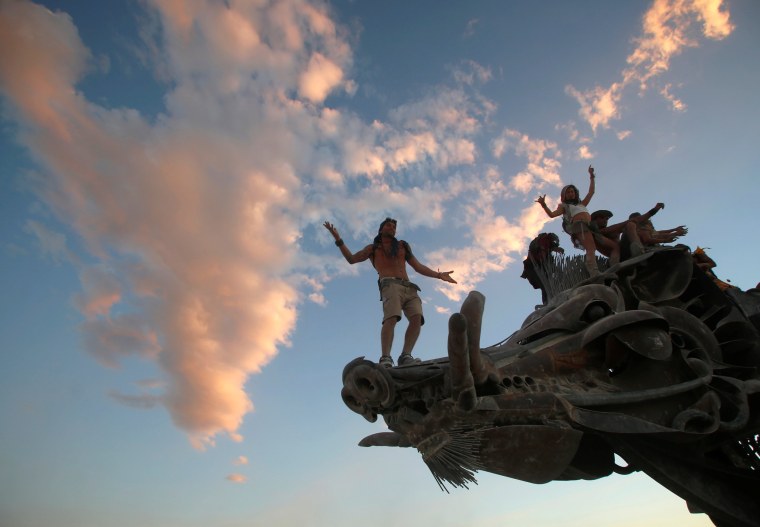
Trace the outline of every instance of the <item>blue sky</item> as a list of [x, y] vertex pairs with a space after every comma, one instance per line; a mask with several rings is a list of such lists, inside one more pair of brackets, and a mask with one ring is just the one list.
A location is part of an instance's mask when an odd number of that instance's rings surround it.
[[558, 220], [549, 220], [533, 200], [542, 193], [553, 208], [564, 184], [575, 183], [585, 192], [589, 163], [597, 169], [597, 190], [590, 207], [613, 210], [617, 219], [665, 203], [653, 222], [660, 228], [688, 225], [684, 244], [709, 248], [719, 276], [746, 290], [759, 282], [756, 207], [759, 158], [760, 4], [751, 0], [623, 2], [434, 2], [182, 1], [160, 0], [101, 2], [0, 0], [0, 253], [2, 261], [0, 316], [0, 467], [0, 524], [11, 527], [321, 525], [557, 525], [711, 525], [707, 518], [689, 514], [683, 502], [642, 475], [538, 486], [480, 473], [478, 486], [443, 494], [414, 449], [358, 448], [360, 438], [383, 429], [350, 412], [340, 400], [342, 366], [357, 356], [378, 357], [381, 312], [371, 265], [347, 265], [321, 222], [332, 221], [354, 252], [370, 241], [385, 216], [398, 218], [398, 236], [409, 241], [419, 259], [432, 268], [453, 269], [457, 287], [418, 276], [427, 321], [414, 352], [425, 360], [445, 355], [446, 322], [470, 289], [487, 296], [482, 342], [496, 343], [517, 329], [541, 296], [519, 277], [527, 243], [540, 231], [557, 232], [569, 254], [575, 254]]

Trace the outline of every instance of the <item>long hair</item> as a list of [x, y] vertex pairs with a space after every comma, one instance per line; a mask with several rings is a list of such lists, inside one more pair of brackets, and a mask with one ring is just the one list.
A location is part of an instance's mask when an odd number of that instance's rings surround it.
[[[561, 194], [561, 202], [570, 204], [577, 205], [580, 201], [578, 188], [574, 185], [567, 185], [562, 189]], [[569, 202], [566, 198], [566, 191], [572, 188], [575, 192], [575, 199]]]
[[[396, 220], [389, 217], [387, 217], [380, 225], [378, 229], [378, 233], [373, 242], [373, 251], [379, 247], [382, 243], [382, 236], [381, 232], [384, 226], [387, 222], [391, 222], [396, 224]], [[399, 244], [398, 240], [394, 237], [392, 241], [391, 250], [391, 257], [395, 257], [398, 253], [398, 248]]]

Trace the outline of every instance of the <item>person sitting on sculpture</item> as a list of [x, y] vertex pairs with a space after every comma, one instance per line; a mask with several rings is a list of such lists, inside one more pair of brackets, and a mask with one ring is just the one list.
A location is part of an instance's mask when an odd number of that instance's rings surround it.
[[559, 239], [555, 233], [541, 233], [529, 243], [528, 256], [523, 262], [524, 268], [521, 278], [527, 279], [534, 289], [540, 289], [542, 294], [542, 304], [547, 304], [547, 292], [538, 274], [537, 267], [542, 268], [549, 259], [553, 252], [564, 254], [564, 250], [559, 244]]
[[551, 219], [563, 215], [563, 227], [570, 235], [575, 246], [585, 250], [585, 261], [587, 270], [592, 277], [599, 274], [595, 253], [596, 249], [593, 233], [590, 228], [590, 216], [587, 207], [595, 191], [595, 175], [593, 167], [589, 166], [588, 171], [590, 179], [588, 194], [580, 201], [579, 192], [576, 186], [568, 185], [563, 188], [561, 194], [561, 201], [555, 210], [551, 211], [546, 204], [545, 199], [546, 195], [540, 195], [536, 200]]
[[729, 283], [718, 278], [713, 269], [717, 266], [714, 260], [706, 254], [704, 248], [698, 247], [692, 254], [692, 257], [697, 267], [708, 275], [719, 288], [721, 291], [725, 291], [729, 289], [738, 289], [737, 287]]
[[[621, 245], [624, 239], [627, 244], [638, 244], [633, 252], [640, 255], [643, 249], [637, 250], [641, 243], [637, 232], [639, 224], [647, 221], [660, 210], [665, 207], [663, 203], [658, 203], [646, 213], [612, 225], [608, 225], [608, 221], [614, 214], [604, 209], [595, 211], [591, 215], [590, 227], [593, 232], [598, 251], [609, 258], [611, 266], [621, 261]], [[626, 254], [631, 254], [630, 247]]]
[[636, 222], [636, 228], [635, 233], [624, 232], [620, 242], [623, 248], [622, 255], [624, 259], [636, 256], [663, 244], [672, 243], [688, 233], [688, 229], [683, 225], [671, 229], [661, 230], [656, 230], [649, 219], [642, 220], [642, 215], [637, 212], [629, 214], [629, 219]]
[[388, 217], [381, 223], [374, 241], [356, 253], [352, 253], [345, 244], [334, 225], [326, 221], [323, 225], [332, 234], [341, 253], [350, 265], [370, 260], [377, 272], [383, 311], [381, 334], [381, 356], [378, 363], [385, 367], [393, 367], [391, 352], [395, 327], [403, 312], [409, 323], [405, 336], [402, 351], [398, 359], [399, 366], [418, 363], [420, 359], [415, 359], [412, 355], [413, 348], [419, 336], [424, 320], [421, 300], [417, 293], [421, 289], [409, 280], [406, 268], [407, 263], [419, 274], [454, 284], [458, 283], [451, 277], [452, 271], [442, 272], [433, 270], [419, 262], [406, 241], [396, 239], [397, 220]]

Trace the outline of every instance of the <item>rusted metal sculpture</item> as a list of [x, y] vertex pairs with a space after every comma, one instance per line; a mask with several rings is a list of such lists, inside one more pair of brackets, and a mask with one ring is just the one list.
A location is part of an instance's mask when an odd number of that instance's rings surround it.
[[[347, 406], [373, 423], [381, 414], [391, 431], [367, 436], [360, 446], [416, 447], [442, 489], [449, 485], [466, 487], [479, 469], [533, 483], [599, 478], [612, 474], [642, 471], [688, 502], [691, 511], [707, 513], [717, 526], [744, 527], [760, 525], [760, 336], [760, 300], [749, 293], [734, 292], [736, 299], [724, 294], [695, 266], [687, 251], [665, 247], [624, 262], [565, 289], [549, 284], [550, 302], [529, 315], [520, 329], [501, 343], [480, 349], [480, 327], [486, 298], [473, 291], [449, 322], [448, 357], [390, 370], [358, 357], [344, 368], [342, 397]], [[616, 464], [615, 453], [628, 464], [624, 468]]]

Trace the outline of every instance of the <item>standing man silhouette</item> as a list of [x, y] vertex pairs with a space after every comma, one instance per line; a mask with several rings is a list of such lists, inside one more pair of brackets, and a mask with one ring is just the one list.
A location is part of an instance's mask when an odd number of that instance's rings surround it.
[[350, 265], [370, 260], [378, 274], [378, 282], [383, 308], [383, 315], [381, 333], [381, 356], [378, 364], [387, 367], [392, 367], [391, 347], [393, 342], [395, 326], [400, 319], [403, 312], [409, 322], [405, 335], [403, 348], [398, 360], [399, 366], [418, 363], [420, 359], [415, 359], [412, 355], [413, 348], [419, 336], [424, 320], [421, 301], [417, 293], [421, 289], [409, 280], [406, 268], [407, 262], [418, 274], [452, 283], [458, 283], [450, 276], [454, 271], [443, 272], [435, 271], [419, 262], [412, 252], [410, 245], [405, 241], [396, 239], [397, 220], [388, 217], [381, 223], [374, 241], [356, 253], [352, 253], [345, 244], [334, 225], [326, 221], [323, 226], [332, 234], [341, 253]]

